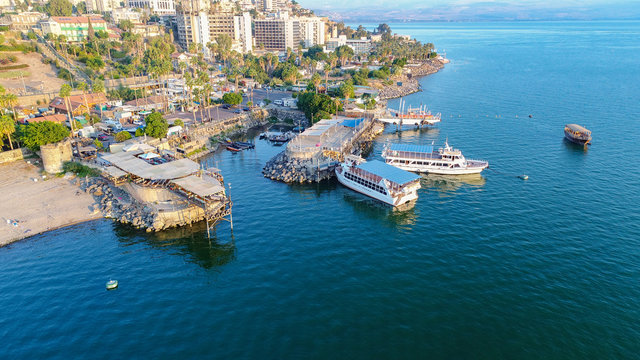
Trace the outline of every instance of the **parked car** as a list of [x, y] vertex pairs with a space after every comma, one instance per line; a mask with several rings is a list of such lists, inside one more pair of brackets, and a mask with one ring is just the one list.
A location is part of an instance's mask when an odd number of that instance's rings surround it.
[[109, 139], [109, 135], [103, 133], [98, 136], [98, 140], [103, 141], [107, 140]]
[[233, 111], [235, 112], [234, 113], [238, 114], [242, 113], [242, 110], [241, 109], [237, 109]]

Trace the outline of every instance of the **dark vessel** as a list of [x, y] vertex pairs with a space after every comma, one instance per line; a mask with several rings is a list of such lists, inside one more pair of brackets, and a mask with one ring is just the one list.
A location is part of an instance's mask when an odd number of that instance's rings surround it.
[[570, 141], [582, 145], [589, 145], [592, 139], [591, 135], [591, 131], [579, 125], [575, 124], [566, 124], [564, 130], [565, 138]]

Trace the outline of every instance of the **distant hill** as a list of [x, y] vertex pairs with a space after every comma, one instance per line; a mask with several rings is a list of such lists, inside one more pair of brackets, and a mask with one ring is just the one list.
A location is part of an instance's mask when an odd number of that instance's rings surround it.
[[638, 4], [621, 3], [605, 5], [544, 6], [531, 3], [486, 2], [468, 3], [463, 5], [429, 6], [419, 5], [423, 2], [417, 1], [417, 5], [396, 4], [396, 6], [382, 5], [378, 6], [374, 5], [363, 6], [356, 9], [328, 4], [323, 5], [315, 2], [308, 5], [319, 15], [328, 16], [333, 20], [368, 22], [386, 21], [391, 22], [414, 21], [494, 21], [567, 20], [640, 20], [640, 8]]

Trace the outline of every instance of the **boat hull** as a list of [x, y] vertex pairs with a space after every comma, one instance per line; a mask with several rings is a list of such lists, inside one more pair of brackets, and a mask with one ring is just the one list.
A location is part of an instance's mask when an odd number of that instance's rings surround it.
[[441, 121], [438, 119], [409, 119], [389, 118], [379, 118], [378, 120], [385, 123], [393, 124], [397, 125], [401, 123], [402, 125], [409, 126], [420, 126], [425, 125], [432, 126]]
[[398, 206], [409, 202], [418, 199], [417, 191], [408, 193], [397, 198], [393, 198], [388, 195], [384, 195], [352, 181], [346, 179], [340, 171], [336, 170], [336, 175], [339, 182], [346, 187], [352, 190], [375, 199], [392, 206]]
[[399, 164], [391, 162], [386, 162], [390, 165], [400, 168], [400, 169], [412, 172], [429, 174], [448, 175], [459, 175], [478, 174], [488, 167], [488, 164], [484, 164], [479, 166], [474, 166], [463, 168], [434, 167], [427, 167], [419, 165], [403, 164]]
[[564, 133], [565, 137], [567, 140], [576, 144], [582, 145], [586, 145], [590, 143], [591, 141], [591, 137], [585, 138], [579, 138], [575, 137], [569, 132], [565, 130]]

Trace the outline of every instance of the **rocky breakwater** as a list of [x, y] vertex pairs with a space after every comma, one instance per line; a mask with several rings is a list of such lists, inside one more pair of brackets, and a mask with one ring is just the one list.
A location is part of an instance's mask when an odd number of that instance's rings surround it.
[[129, 224], [137, 228], [143, 228], [149, 231], [155, 230], [154, 226], [155, 220], [155, 214], [148, 208], [132, 199], [127, 192], [113, 186], [107, 181], [102, 178], [92, 178], [81, 183], [80, 188], [94, 197], [95, 202], [94, 211], [100, 211], [105, 218], [110, 218], [125, 224]]
[[139, 229], [146, 229], [147, 232], [155, 232], [175, 227], [187, 225], [202, 220], [201, 216], [196, 216], [200, 213], [189, 207], [185, 208], [182, 218], [177, 219], [165, 216], [150, 204], [146, 204], [135, 199], [125, 190], [115, 186], [103, 178], [91, 178], [80, 182], [80, 189], [90, 194], [94, 197], [95, 202], [93, 211], [98, 211], [102, 213], [105, 218], [109, 218], [124, 224], [128, 224]]
[[335, 166], [330, 159], [317, 160], [309, 159], [300, 159], [290, 157], [283, 151], [267, 162], [263, 170], [263, 175], [267, 178], [288, 183], [305, 183], [318, 182], [332, 177]]
[[409, 63], [404, 69], [403, 75], [396, 79], [393, 85], [383, 87], [379, 93], [380, 98], [384, 100], [402, 97], [422, 90], [421, 89], [418, 79], [423, 76], [429, 75], [437, 72], [444, 67], [444, 63], [439, 60], [428, 60], [422, 63], [413, 65]]

